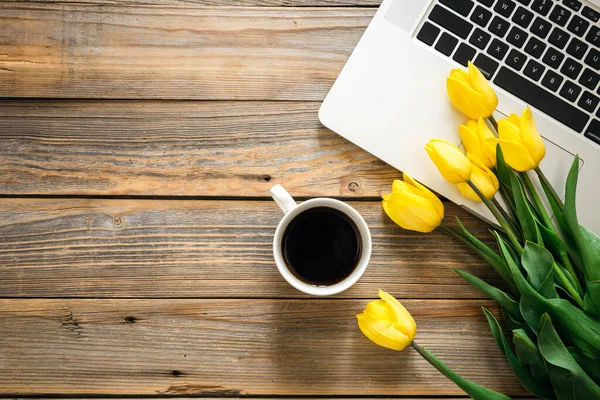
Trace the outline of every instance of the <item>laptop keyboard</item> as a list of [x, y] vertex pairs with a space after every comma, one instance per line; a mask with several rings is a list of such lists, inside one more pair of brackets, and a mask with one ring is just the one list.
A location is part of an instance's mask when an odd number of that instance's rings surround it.
[[481, 70], [488, 80], [600, 145], [600, 13], [577, 0], [436, 0], [425, 21], [418, 31], [417, 39], [444, 55], [465, 66], [470, 60]]

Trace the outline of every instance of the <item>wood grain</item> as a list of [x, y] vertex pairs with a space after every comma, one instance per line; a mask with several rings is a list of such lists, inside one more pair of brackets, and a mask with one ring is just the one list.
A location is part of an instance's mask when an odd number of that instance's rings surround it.
[[314, 102], [109, 101], [108, 101], [0, 101], [0, 194], [9, 195], [27, 194], [173, 196], [229, 196], [266, 197], [272, 184], [281, 183], [297, 196], [376, 197], [389, 190], [392, 180], [401, 176], [399, 172], [321, 125], [317, 115], [320, 103]]
[[[381, 0], [85, 0], [85, 4], [128, 6], [156, 5], [173, 7], [178, 6], [192, 7], [197, 6], [252, 7], [250, 6], [273, 7], [373, 7], [379, 7]], [[82, 0], [15, 0], [16, 3], [49, 3], [68, 4], [70, 3], [81, 4]]]
[[322, 100], [375, 12], [373, 8], [307, 8], [261, 7], [233, 8], [227, 7], [195, 8], [104, 6], [0, 2], [0, 96], [21, 97], [92, 98], [145, 98], [221, 100]]
[[[34, 300], [0, 300], [0, 393], [18, 395], [22, 393], [54, 394], [207, 395], [295, 395], [299, 394], [374, 395], [457, 395], [462, 392], [410, 349], [401, 353], [378, 347], [362, 336], [356, 324], [355, 314], [363, 309], [367, 301], [345, 300], [110, 300]], [[417, 342], [426, 347], [465, 377], [510, 395], [524, 395], [503, 356], [494, 342], [481, 309], [482, 305], [499, 313], [490, 301], [410, 301], [404, 302], [418, 323]]]
[[[272, 253], [272, 238], [281, 213], [273, 201], [172, 201], [150, 200], [48, 199], [5, 199], [0, 199], [0, 297], [116, 297], [139, 298], [144, 297], [261, 298], [304, 297], [281, 278], [275, 266]], [[350, 202], [364, 217], [371, 230], [373, 241], [373, 252], [370, 266], [357, 285], [339, 296], [349, 298], [372, 298], [380, 287], [402, 298], [484, 298], [453, 271], [452, 267], [460, 267], [496, 285], [501, 282], [492, 269], [461, 245], [440, 233], [426, 235], [402, 230], [383, 213], [380, 202]], [[447, 222], [454, 225], [453, 216], [457, 214], [472, 231], [480, 237], [486, 236], [487, 225], [454, 205], [448, 204], [446, 208]]]

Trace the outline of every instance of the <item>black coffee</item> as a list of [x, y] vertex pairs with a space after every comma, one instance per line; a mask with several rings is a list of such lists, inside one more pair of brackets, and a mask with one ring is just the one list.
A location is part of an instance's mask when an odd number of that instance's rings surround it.
[[283, 236], [282, 251], [286, 263], [293, 274], [301, 280], [307, 283], [317, 285], [330, 285], [340, 282], [349, 276], [356, 267], [361, 255], [361, 241], [358, 229], [352, 220], [343, 213], [335, 209], [327, 207], [316, 207], [302, 212], [289, 224]]

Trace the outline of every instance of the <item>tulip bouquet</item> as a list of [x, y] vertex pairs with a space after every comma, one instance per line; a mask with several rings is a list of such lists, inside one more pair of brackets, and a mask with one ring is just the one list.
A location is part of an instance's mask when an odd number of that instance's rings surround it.
[[[530, 109], [526, 107], [521, 116], [513, 115], [496, 122], [491, 115], [499, 103], [495, 92], [478, 69], [469, 62], [468, 71], [457, 69], [452, 71], [447, 79], [448, 94], [453, 105], [471, 119], [458, 129], [467, 155], [449, 142], [433, 139], [424, 148], [445, 179], [456, 185], [464, 196], [485, 203], [497, 221], [499, 228], [491, 231], [496, 241], [495, 250], [476, 237], [458, 220], [459, 230], [443, 225], [444, 205], [432, 192], [406, 174], [403, 181], [394, 181], [391, 194], [383, 196], [383, 209], [392, 220], [405, 229], [426, 233], [437, 229], [451, 236], [476, 253], [495, 270], [505, 283], [505, 287], [497, 288], [464, 271], [455, 269], [460, 276], [499, 304], [505, 321], [512, 333], [512, 347], [507, 339], [500, 324], [491, 313], [483, 309], [494, 338], [522, 385], [532, 394], [547, 399], [600, 399], [600, 238], [578, 223], [575, 203], [579, 160], [575, 157], [566, 182], [564, 203], [538, 166], [546, 154], [544, 144], [538, 132]], [[360, 330], [376, 344], [400, 351], [409, 345], [474, 399], [508, 399], [503, 395], [483, 388], [458, 376], [430, 353], [413, 342], [417, 326], [410, 315], [398, 301], [384, 292], [380, 292], [381, 300], [370, 303], [358, 318]], [[535, 179], [542, 191], [536, 190]]]

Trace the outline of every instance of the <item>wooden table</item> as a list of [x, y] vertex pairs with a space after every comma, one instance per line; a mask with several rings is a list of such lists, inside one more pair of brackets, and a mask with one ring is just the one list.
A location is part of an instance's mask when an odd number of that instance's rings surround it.
[[[377, 347], [360, 334], [354, 317], [381, 288], [399, 297], [413, 314], [419, 327], [416, 339], [467, 378], [512, 396], [526, 395], [491, 338], [481, 305], [499, 314], [498, 308], [455, 274], [451, 267], [460, 267], [496, 285], [499, 281], [490, 268], [450, 239], [438, 233], [425, 235], [402, 231], [381, 212], [380, 197], [400, 173], [320, 125], [317, 108], [375, 12], [379, 0], [30, 0], [0, 4], [0, 395], [165, 396], [173, 395], [232, 396], [422, 396], [465, 396], [462, 392], [410, 349], [400, 353]], [[299, 200], [322, 195], [345, 199], [360, 211], [372, 229], [374, 247], [371, 265], [356, 287], [332, 298], [308, 298], [287, 285], [275, 268], [270, 243], [281, 212], [268, 196], [269, 187], [280, 182]], [[452, 204], [446, 204], [449, 224], [457, 213], [474, 232], [485, 236], [487, 227]]]

